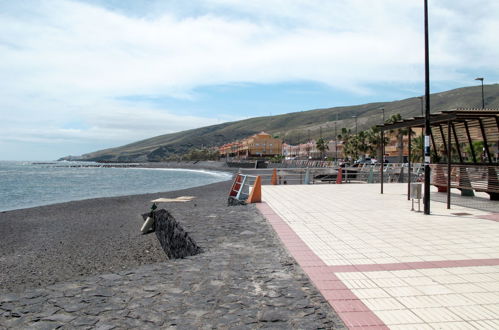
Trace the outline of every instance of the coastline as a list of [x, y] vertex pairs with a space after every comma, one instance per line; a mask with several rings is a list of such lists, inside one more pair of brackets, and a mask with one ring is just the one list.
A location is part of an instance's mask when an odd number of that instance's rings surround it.
[[[133, 328], [166, 327], [190, 329], [211, 326], [218, 328], [311, 328], [344, 329], [343, 323], [285, 249], [269, 224], [253, 204], [231, 207], [227, 206], [227, 198], [232, 182], [229, 180], [197, 187], [167, 192], [91, 199], [49, 205], [0, 213], [0, 327], [13, 328], [44, 327], [48, 328], [89, 326], [99, 328]], [[182, 259], [168, 260], [154, 234], [140, 235], [140, 228], [143, 222], [141, 215], [149, 210], [152, 200], [160, 197], [173, 198], [180, 196], [195, 196], [194, 201], [183, 203], [160, 203], [159, 208], [167, 209], [203, 250], [200, 254]]]
[[[226, 162], [206, 161], [201, 162], [167, 162], [145, 163], [134, 163], [133, 166], [125, 166], [122, 164], [115, 164], [83, 165], [79, 165], [82, 167], [100, 167], [100, 165], [107, 167], [133, 169], [142, 170], [147, 169], [152, 170], [169, 169], [182, 171], [183, 170], [188, 171], [211, 172], [210, 175], [220, 175], [222, 173], [233, 174], [237, 172], [237, 169], [227, 167]], [[82, 197], [57, 199], [50, 201], [44, 201], [36, 203], [30, 203], [26, 206], [22, 207], [11, 205], [11, 207], [0, 209], [0, 214], [21, 210], [51, 205], [98, 198], [123, 197], [136, 195], [140, 195], [156, 193], [165, 193], [164, 188], [152, 189], [149, 191], [140, 191], [136, 193], [128, 191], [123, 195], [117, 194], [118, 195], [111, 194], [106, 196], [105, 194], [95, 194]], [[166, 191], [173, 191], [181, 189], [187, 189], [199, 187], [211, 183], [203, 183], [203, 184], [190, 187], [178, 188]], [[54, 165], [58, 163], [50, 163], [46, 162], [40, 163], [33, 162], [33, 164], [42, 164], [40, 165], [50, 164]], [[223, 178], [221, 182], [230, 180], [233, 178]], [[218, 174], [214, 173], [219, 172]]]

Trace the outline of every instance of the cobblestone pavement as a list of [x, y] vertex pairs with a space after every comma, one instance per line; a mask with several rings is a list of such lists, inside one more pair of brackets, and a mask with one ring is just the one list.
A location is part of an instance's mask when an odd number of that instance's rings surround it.
[[252, 205], [227, 208], [219, 203], [196, 208], [191, 206], [191, 217], [197, 217], [206, 222], [204, 226], [195, 225], [186, 219], [178, 219], [205, 251], [197, 256], [148, 265], [118, 272], [76, 279], [18, 293], [4, 293], [0, 295], [0, 328], [60, 329], [79, 328], [110, 329], [114, 328], [231, 329], [269, 328], [274, 329], [343, 329], [344, 325], [299, 267], [283, 248], [270, 227]]

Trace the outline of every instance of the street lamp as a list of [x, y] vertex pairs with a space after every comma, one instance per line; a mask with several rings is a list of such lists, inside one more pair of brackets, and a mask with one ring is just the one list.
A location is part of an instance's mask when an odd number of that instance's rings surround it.
[[431, 134], [430, 117], [430, 76], [429, 53], [429, 39], [428, 16], [428, 0], [424, 0], [424, 41], [425, 47], [424, 51], [425, 55], [425, 126], [424, 149], [424, 214], [429, 215], [431, 211], [430, 208], [430, 141]]
[[336, 119], [334, 123], [335, 133], [334, 132], [335, 138], [334, 137], [335, 145], [335, 157], [336, 163], [338, 160], [338, 150], [337, 145], [338, 147], [338, 141], [337, 137], [338, 137], [337, 133], [337, 129], [338, 113], [336, 113]]
[[351, 117], [354, 118], [355, 118], [355, 133], [357, 136], [358, 132], [357, 119], [357, 117], [359, 116], [355, 115]]
[[484, 96], [484, 79], [483, 77], [479, 77], [474, 80], [481, 81], [481, 85], [482, 99], [482, 109], [486, 108], [485, 107]]

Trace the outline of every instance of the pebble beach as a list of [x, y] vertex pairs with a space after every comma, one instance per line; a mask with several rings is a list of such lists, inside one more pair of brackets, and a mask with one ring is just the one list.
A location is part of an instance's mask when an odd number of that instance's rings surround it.
[[[232, 182], [227, 181], [199, 187], [170, 192], [83, 200], [0, 213], [0, 328], [45, 328], [72, 327], [109, 329], [116, 328], [157, 328], [190, 329], [204, 328], [341, 329], [343, 324], [283, 247], [271, 228], [253, 205], [227, 207], [227, 195]], [[154, 198], [174, 198], [180, 196], [196, 196], [193, 201], [185, 203], [167, 203], [158, 205], [168, 210], [203, 250], [203, 253], [183, 259], [168, 260], [155, 235], [141, 235], [139, 230], [142, 223], [141, 214], [147, 212]]]

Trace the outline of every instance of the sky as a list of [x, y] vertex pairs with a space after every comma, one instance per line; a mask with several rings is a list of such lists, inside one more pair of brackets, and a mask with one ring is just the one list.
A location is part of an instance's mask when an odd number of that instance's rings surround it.
[[[22, 1], [0, 0], [0, 160], [50, 160], [122, 145], [155, 136], [230, 121], [321, 108], [396, 100], [424, 94], [424, 33], [422, 0], [191, 0], [28, 0]], [[484, 77], [486, 84], [499, 82], [499, 0], [429, 0], [431, 93], [478, 84], [475, 77]]]

